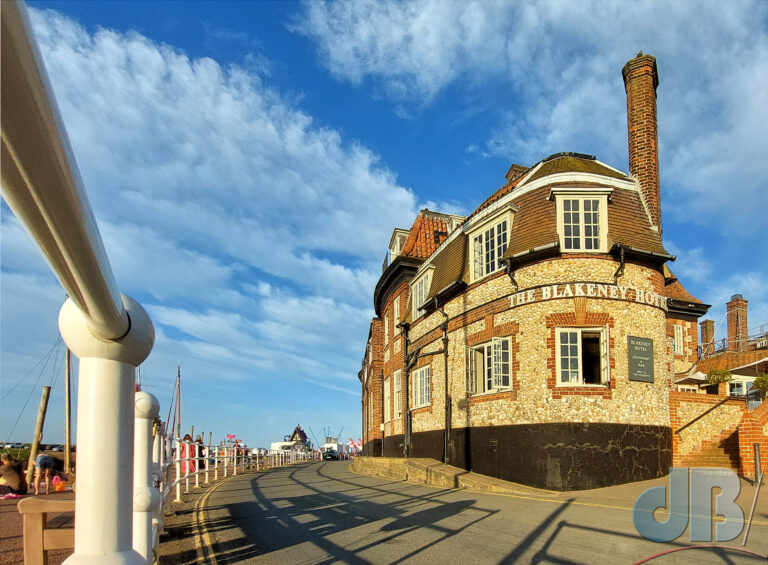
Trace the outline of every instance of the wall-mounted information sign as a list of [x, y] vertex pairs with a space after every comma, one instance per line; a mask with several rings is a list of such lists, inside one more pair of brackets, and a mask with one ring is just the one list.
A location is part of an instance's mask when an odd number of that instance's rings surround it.
[[628, 364], [629, 380], [652, 383], [654, 379], [653, 352], [653, 339], [628, 336]]

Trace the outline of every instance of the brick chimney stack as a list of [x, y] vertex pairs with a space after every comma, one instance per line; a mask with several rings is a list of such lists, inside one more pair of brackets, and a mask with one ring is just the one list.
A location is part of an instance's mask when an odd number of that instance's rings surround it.
[[656, 101], [656, 89], [659, 83], [655, 57], [639, 52], [637, 56], [626, 63], [622, 71], [627, 97], [629, 164], [629, 175], [638, 180], [643, 198], [650, 214], [652, 223], [661, 231], [657, 122]]
[[728, 348], [729, 351], [747, 351], [748, 332], [747, 309], [748, 301], [744, 299], [741, 294], [736, 294], [731, 297], [731, 301], [727, 303], [727, 314]]
[[702, 357], [708, 357], [714, 353], [714, 321], [710, 319], [706, 319], [700, 323], [701, 333]]

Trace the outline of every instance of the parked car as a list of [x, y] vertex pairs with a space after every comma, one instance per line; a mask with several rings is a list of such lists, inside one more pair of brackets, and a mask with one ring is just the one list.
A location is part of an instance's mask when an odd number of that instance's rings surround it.
[[13, 443], [8, 446], [12, 449], [23, 449], [27, 447], [26, 444], [22, 443]]
[[323, 460], [340, 460], [338, 453], [334, 450], [328, 449], [330, 450], [326, 450], [323, 454]]
[[51, 451], [56, 452], [63, 452], [64, 450], [64, 446], [60, 445], [56, 445], [52, 447], [51, 446]]

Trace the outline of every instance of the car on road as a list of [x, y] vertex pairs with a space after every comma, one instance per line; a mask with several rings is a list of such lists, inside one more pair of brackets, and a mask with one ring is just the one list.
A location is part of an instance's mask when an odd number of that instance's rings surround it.
[[65, 448], [61, 445], [56, 445], [52, 447], [51, 446], [51, 451], [56, 452], [63, 452]]
[[323, 454], [323, 460], [340, 460], [338, 453], [334, 450], [328, 449], [330, 450], [326, 450]]

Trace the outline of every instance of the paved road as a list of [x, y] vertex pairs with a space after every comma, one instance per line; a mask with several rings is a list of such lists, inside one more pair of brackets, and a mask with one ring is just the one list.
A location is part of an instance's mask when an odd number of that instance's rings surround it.
[[[678, 544], [656, 544], [640, 538], [633, 525], [631, 507], [576, 498], [549, 499], [530, 496], [495, 495], [442, 489], [387, 480], [351, 473], [345, 461], [301, 465], [238, 477], [220, 484], [208, 494], [203, 517], [204, 537], [212, 546], [217, 563], [407, 563], [632, 563], [663, 551], [686, 545], [687, 536]], [[651, 563], [767, 563], [762, 559], [732, 551], [696, 549], [683, 551], [654, 559]], [[753, 525], [747, 549], [768, 554], [768, 508], [759, 508], [760, 524]], [[740, 539], [727, 544], [740, 547]]]

